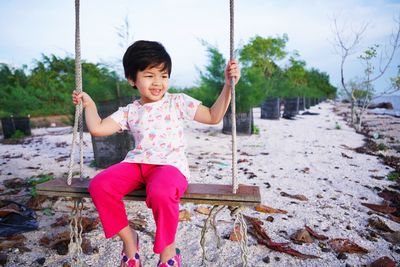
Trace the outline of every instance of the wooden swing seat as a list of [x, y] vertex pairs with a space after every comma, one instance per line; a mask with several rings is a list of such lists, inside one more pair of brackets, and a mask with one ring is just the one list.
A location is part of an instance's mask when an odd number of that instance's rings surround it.
[[[182, 203], [210, 204], [213, 205], [240, 206], [258, 206], [261, 202], [261, 198], [259, 186], [240, 185], [236, 193], [237, 194], [232, 193], [232, 185], [212, 184], [205, 184], [193, 183], [188, 185], [187, 191], [181, 199]], [[71, 185], [67, 185], [65, 177], [53, 180], [36, 185], [36, 191], [38, 195], [68, 197], [90, 197], [88, 190], [90, 179], [85, 179], [82, 181], [78, 178], [74, 178]], [[145, 201], [146, 197], [146, 193], [145, 189], [141, 189], [131, 192], [125, 196], [125, 200], [141, 201]]]

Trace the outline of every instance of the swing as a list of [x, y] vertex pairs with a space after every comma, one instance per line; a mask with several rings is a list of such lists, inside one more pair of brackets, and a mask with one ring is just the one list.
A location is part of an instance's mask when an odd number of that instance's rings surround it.
[[[225, 206], [229, 206], [231, 211], [231, 215], [236, 217], [235, 224], [239, 224], [243, 239], [247, 239], [245, 223], [241, 211], [242, 207], [256, 206], [261, 203], [260, 187], [256, 186], [238, 184], [237, 179], [237, 164], [235, 104], [235, 95], [233, 78], [231, 78], [232, 93], [231, 100], [232, 126], [232, 185], [190, 183], [185, 193], [181, 199], [182, 203], [208, 204], [213, 205], [209, 216], [205, 222], [201, 238], [201, 243], [203, 250], [203, 263], [205, 258], [204, 242], [205, 242], [204, 236], [208, 225], [211, 225], [216, 234], [215, 217], [220, 210]], [[91, 198], [87, 188], [91, 179], [83, 179], [82, 175], [83, 165], [83, 132], [82, 113], [83, 111], [82, 102], [76, 106], [74, 124], [68, 178], [60, 178], [36, 185], [36, 191], [38, 195], [64, 197], [73, 197], [78, 199], [75, 203], [72, 215], [75, 216], [71, 221], [71, 231], [75, 226], [75, 236], [71, 236], [70, 248], [77, 249], [77, 254], [81, 254], [80, 243], [80, 233], [78, 233], [79, 216], [82, 210], [81, 198]], [[79, 18], [79, 0], [75, 0], [75, 18], [76, 22], [75, 29], [75, 73], [76, 91], [82, 92], [82, 77], [80, 47]], [[78, 130], [80, 135], [80, 178], [72, 178], [73, 174], [72, 172], [74, 161], [75, 148]], [[125, 196], [125, 200], [142, 201], [146, 201], [146, 195], [145, 188], [131, 192]], [[234, 15], [233, 0], [230, 0], [230, 59], [234, 59], [233, 52], [233, 29]], [[245, 267], [247, 264], [246, 243], [241, 245], [242, 257]], [[71, 243], [78, 242], [78, 248], [71, 247]], [[214, 212], [218, 206], [223, 207]]]

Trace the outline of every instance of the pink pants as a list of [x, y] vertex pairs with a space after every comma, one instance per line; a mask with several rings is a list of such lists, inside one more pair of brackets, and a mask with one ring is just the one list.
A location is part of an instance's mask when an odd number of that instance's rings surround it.
[[123, 201], [123, 197], [130, 192], [141, 187], [146, 186], [146, 192], [147, 196], [146, 201], [147, 206], [152, 209], [153, 214], [156, 225], [156, 232], [155, 241], [153, 249], [155, 253], [160, 254], [166, 247], [174, 242], [179, 219], [179, 204], [180, 198], [184, 193], [188, 184], [186, 178], [177, 168], [167, 165], [160, 165], [142, 164], [122, 162], [111, 166], [98, 174], [91, 181], [88, 189], [99, 214], [100, 219], [102, 223], [106, 238], [112, 237], [128, 225], [128, 221]]

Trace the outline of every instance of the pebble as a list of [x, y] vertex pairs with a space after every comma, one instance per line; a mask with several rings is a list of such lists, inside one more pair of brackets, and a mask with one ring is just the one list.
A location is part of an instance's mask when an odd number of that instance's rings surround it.
[[344, 260], [345, 260], [349, 257], [344, 253], [340, 253], [337, 255], [337, 259]]
[[46, 260], [46, 258], [42, 257], [43, 258], [39, 258], [34, 261], [40, 265], [44, 265], [44, 264]]
[[262, 260], [263, 262], [268, 264], [269, 262], [270, 264], [270, 257], [268, 256], [264, 257]]
[[268, 216], [266, 219], [266, 221], [271, 222], [275, 221], [273, 220], [275, 219], [271, 216]]

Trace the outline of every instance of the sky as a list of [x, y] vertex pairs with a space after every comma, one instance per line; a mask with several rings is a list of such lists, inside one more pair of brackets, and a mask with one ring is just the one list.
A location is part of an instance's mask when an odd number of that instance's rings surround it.
[[[150, 1], [126, 0], [82, 0], [80, 4], [81, 8], [81, 35], [82, 59], [95, 63], [105, 63], [121, 71], [121, 59], [126, 48], [120, 43], [126, 43], [119, 37], [117, 28], [122, 26], [126, 18], [129, 23], [130, 40], [154, 40], [163, 43], [172, 58], [173, 66], [170, 85], [178, 87], [187, 87], [197, 85], [199, 78], [199, 70], [203, 70], [208, 61], [206, 49], [201, 40], [215, 46], [228, 58], [229, 54], [229, 0], [154, 0]], [[235, 0], [235, 47], [239, 48], [257, 35], [263, 37], [280, 37], [284, 34], [288, 34], [287, 52], [292, 53], [296, 50], [308, 68], [316, 68], [329, 74], [332, 85], [339, 86], [340, 79], [340, 57], [335, 48], [333, 22], [335, 17], [345, 36], [349, 36], [367, 23], [367, 27], [357, 51], [361, 52], [371, 45], [378, 44], [382, 47], [388, 47], [390, 36], [395, 26], [395, 19], [400, 19], [400, 0]], [[42, 54], [48, 55], [53, 54], [60, 57], [74, 56], [74, 0], [0, 0], [0, 62], [20, 68], [24, 63], [30, 68], [36, 60], [40, 60]], [[363, 75], [363, 68], [355, 54], [349, 60], [345, 68], [346, 79], [350, 80]], [[388, 78], [397, 75], [397, 67], [400, 63], [400, 52], [398, 52], [386, 76], [377, 83], [375, 87], [383, 88], [388, 85]], [[279, 62], [283, 67], [286, 62]]]

